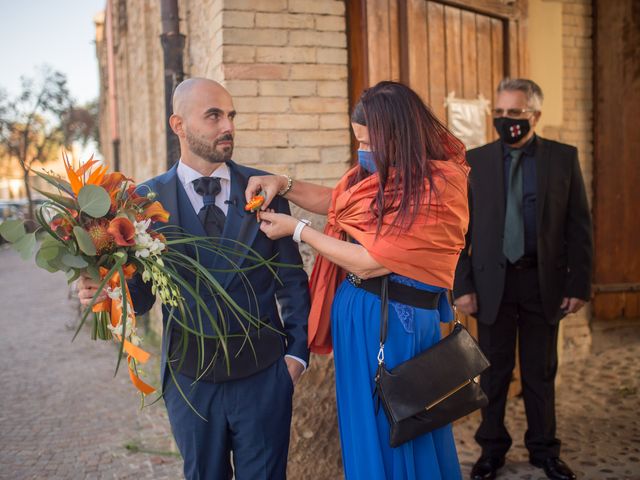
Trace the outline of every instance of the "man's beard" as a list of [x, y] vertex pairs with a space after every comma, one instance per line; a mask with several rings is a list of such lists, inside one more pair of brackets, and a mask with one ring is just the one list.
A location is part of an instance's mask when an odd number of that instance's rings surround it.
[[[192, 134], [187, 129], [186, 134], [186, 139], [189, 149], [196, 155], [212, 163], [221, 163], [230, 160], [233, 152], [233, 136], [230, 134], [226, 134], [218, 138], [212, 143], [207, 142]], [[226, 146], [222, 152], [217, 150], [218, 143], [222, 141], [230, 141], [231, 145], [227, 147]]]

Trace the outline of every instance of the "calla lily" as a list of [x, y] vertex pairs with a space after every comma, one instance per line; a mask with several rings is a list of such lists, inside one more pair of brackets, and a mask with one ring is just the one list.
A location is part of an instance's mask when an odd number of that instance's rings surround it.
[[170, 214], [163, 207], [159, 201], [155, 201], [144, 208], [144, 215], [152, 220], [152, 222], [158, 222], [167, 223], [169, 219]]
[[131, 246], [135, 245], [135, 227], [129, 219], [125, 217], [117, 217], [111, 221], [107, 230], [113, 237], [116, 244], [120, 246]]

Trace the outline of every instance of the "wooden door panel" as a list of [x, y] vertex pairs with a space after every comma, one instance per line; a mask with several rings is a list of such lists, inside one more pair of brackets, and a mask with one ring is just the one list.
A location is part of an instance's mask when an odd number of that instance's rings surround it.
[[476, 98], [478, 93], [478, 79], [477, 58], [479, 49], [485, 50], [486, 46], [477, 44], [476, 14], [472, 12], [463, 10], [461, 13], [461, 42], [462, 72], [462, 90], [457, 94], [464, 98]]
[[593, 202], [595, 257], [593, 315], [598, 320], [640, 319], [640, 257], [637, 246], [640, 229], [636, 211], [640, 201], [640, 168], [637, 161], [640, 156], [640, 138], [637, 134], [638, 115], [640, 111], [640, 23], [632, 21], [640, 15], [637, 0], [621, 0], [614, 2], [595, 0], [595, 62], [594, 183], [594, 198]]
[[[444, 5], [434, 2], [427, 2], [427, 20], [429, 67], [429, 78], [430, 106], [437, 117], [444, 121], [446, 120], [444, 102], [447, 94], [446, 89], [446, 47], [445, 26]], [[416, 67], [409, 65], [409, 71]]]
[[415, 47], [413, 48], [408, 48], [408, 62], [411, 67], [408, 72], [409, 78], [409, 83], [422, 99], [425, 103], [430, 104], [429, 77], [429, 57], [427, 23], [427, 2], [424, 0], [409, 0], [407, 8], [407, 44]]
[[461, 10], [453, 7], [445, 6], [445, 40], [446, 68], [445, 72], [446, 82], [446, 93], [455, 92], [457, 96], [461, 96], [463, 88], [463, 72], [462, 49], [461, 26]]

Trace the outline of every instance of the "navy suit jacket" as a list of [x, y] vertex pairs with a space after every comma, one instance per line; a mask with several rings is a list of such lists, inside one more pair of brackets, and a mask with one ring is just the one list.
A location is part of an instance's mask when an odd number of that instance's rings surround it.
[[[208, 250], [198, 249], [198, 261], [209, 268], [214, 277], [238, 305], [261, 319], [268, 317], [272, 324], [283, 328], [286, 338], [285, 353], [308, 361], [309, 356], [307, 341], [307, 324], [310, 305], [307, 275], [301, 267], [302, 261], [297, 244], [289, 237], [272, 241], [261, 232], [255, 214], [244, 211], [245, 199], [244, 191], [249, 177], [267, 173], [230, 162], [231, 188], [228, 212], [222, 237], [226, 245], [237, 250], [238, 254], [227, 259]], [[157, 199], [170, 214], [169, 225], [157, 225], [160, 231], [179, 230], [193, 235], [207, 236], [179, 180], [174, 166], [167, 172], [144, 183], [141, 188], [149, 189], [157, 194]], [[223, 270], [233, 268], [232, 262], [245, 267], [250, 263], [241, 256], [248, 252], [247, 246], [267, 260], [275, 256], [277, 262], [299, 267], [282, 267], [277, 270], [280, 283], [266, 267], [255, 268], [245, 272], [245, 277], [233, 272]], [[151, 284], [143, 282], [139, 274], [128, 282], [136, 314], [143, 314], [153, 306], [156, 297], [151, 292]], [[161, 377], [164, 386], [168, 347], [167, 322], [170, 314], [168, 309], [163, 305], [163, 329]], [[213, 315], [218, 319], [220, 306], [211, 295], [201, 289], [201, 295]], [[242, 332], [243, 327], [236, 318], [230, 318], [222, 305], [222, 314], [226, 319], [228, 333]], [[288, 202], [277, 196], [269, 206], [282, 213], [290, 214]], [[195, 301], [187, 292], [183, 291], [186, 305], [192, 314], [196, 311]], [[195, 249], [188, 246], [176, 245], [175, 249], [196, 259]], [[186, 269], [180, 269], [181, 276], [193, 286], [195, 277]], [[208, 319], [202, 318], [205, 333], [214, 334]], [[181, 319], [187, 323], [193, 322], [195, 318]]]

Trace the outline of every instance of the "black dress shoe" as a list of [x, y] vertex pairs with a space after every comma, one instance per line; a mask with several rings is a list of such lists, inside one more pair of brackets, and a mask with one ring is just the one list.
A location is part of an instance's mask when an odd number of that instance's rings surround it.
[[546, 458], [544, 461], [531, 461], [531, 464], [535, 466], [543, 469], [547, 477], [552, 480], [575, 480], [576, 476], [566, 463], [557, 457]]
[[471, 470], [470, 478], [473, 480], [491, 480], [496, 478], [496, 472], [504, 465], [505, 461], [504, 457], [480, 457]]

